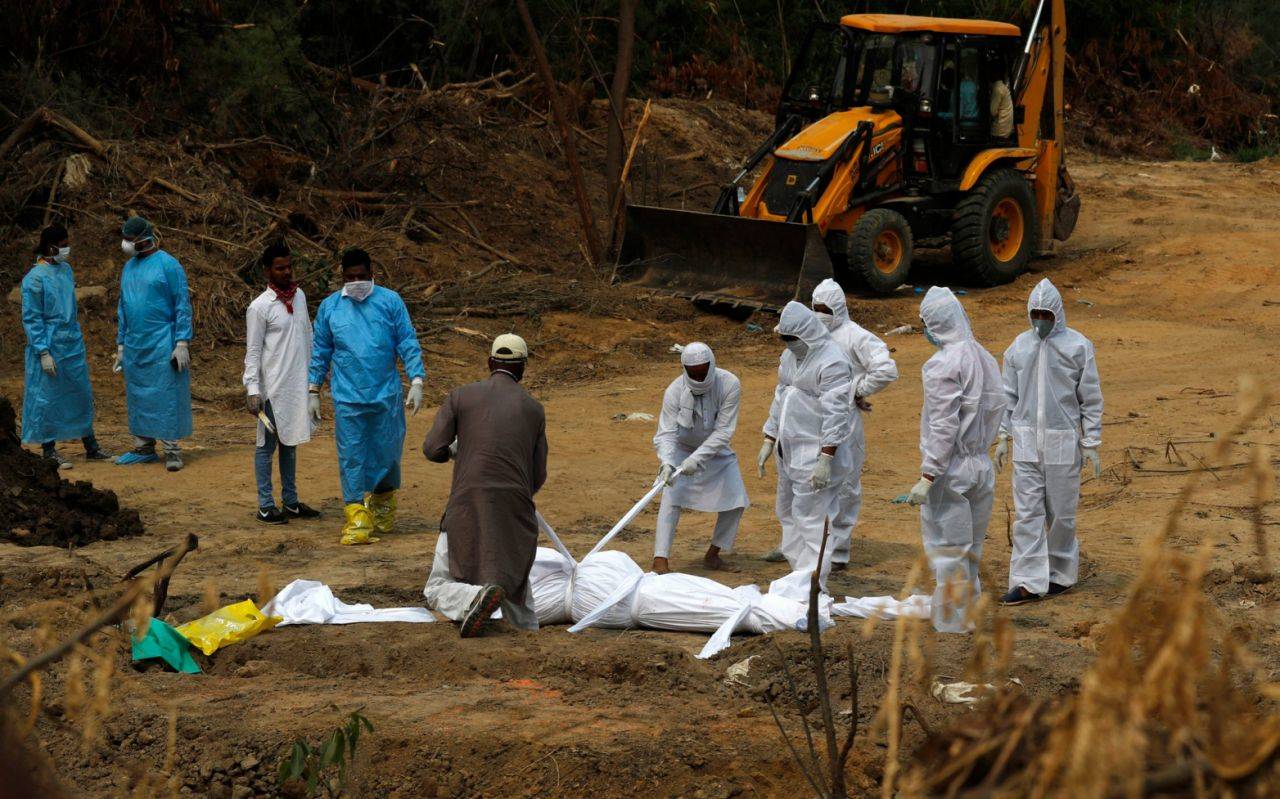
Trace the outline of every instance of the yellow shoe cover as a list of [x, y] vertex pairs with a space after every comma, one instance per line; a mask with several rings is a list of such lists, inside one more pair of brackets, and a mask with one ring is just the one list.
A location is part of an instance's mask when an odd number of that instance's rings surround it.
[[356, 545], [374, 543], [380, 539], [371, 535], [374, 530], [374, 522], [371, 513], [362, 503], [351, 503], [346, 505], [344, 509], [346, 521], [342, 532], [341, 545]]
[[397, 506], [396, 493], [394, 489], [383, 493], [373, 493], [369, 495], [365, 504], [371, 514], [374, 531], [381, 534], [390, 534], [394, 529]]

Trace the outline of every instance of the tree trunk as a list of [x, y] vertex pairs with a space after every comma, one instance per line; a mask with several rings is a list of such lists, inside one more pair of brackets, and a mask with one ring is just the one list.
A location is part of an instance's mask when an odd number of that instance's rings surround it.
[[529, 11], [526, 0], [516, 0], [516, 4], [526, 32], [530, 48], [536, 60], [538, 71], [548, 94], [552, 115], [557, 125], [574, 187], [580, 217], [583, 246], [592, 266], [598, 266], [601, 259], [601, 249], [578, 155], [573, 130], [566, 115], [563, 98], [556, 83], [540, 38]]
[[611, 112], [609, 121], [606, 152], [606, 180], [609, 197], [609, 207], [614, 208], [619, 205], [617, 195], [624, 190], [620, 184], [625, 146], [624, 131], [627, 120], [627, 98], [631, 76], [633, 54], [635, 17], [637, 0], [620, 0], [618, 14], [617, 51], [610, 91]]

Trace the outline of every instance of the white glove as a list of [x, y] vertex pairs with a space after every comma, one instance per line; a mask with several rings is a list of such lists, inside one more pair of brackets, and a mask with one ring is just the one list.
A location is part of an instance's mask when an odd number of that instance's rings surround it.
[[49, 352], [45, 352], [40, 355], [41, 368], [46, 375], [50, 377], [56, 377], [57, 373], [56, 365], [52, 356]]
[[1009, 448], [1008, 444], [1009, 438], [1008, 434], [1001, 433], [998, 438], [998, 441], [995, 453], [994, 463], [997, 474], [1002, 471], [1008, 460]]
[[934, 482], [926, 477], [922, 477], [909, 492], [908, 501], [912, 507], [923, 505], [926, 501], [930, 490]]
[[308, 411], [312, 422], [318, 424], [321, 420], [320, 403], [319, 388], [314, 386], [309, 389], [308, 404]]
[[124, 345], [118, 345], [117, 352], [112, 365], [112, 371], [115, 373], [120, 373], [123, 371], [124, 355]]
[[829, 487], [831, 482], [831, 463], [834, 457], [826, 453], [819, 453], [818, 458], [810, 479], [810, 486], [815, 491], [820, 491]]
[[759, 452], [757, 463], [759, 477], [763, 479], [766, 475], [765, 465], [773, 454], [776, 443], [774, 439], [766, 437]]
[[448, 458], [452, 461], [457, 459], [458, 451], [458, 441], [456, 437], [455, 438], [448, 447]]
[[691, 475], [698, 471], [701, 467], [701, 462], [696, 459], [692, 455], [683, 461], [677, 471], [677, 475]]
[[1097, 447], [1082, 447], [1081, 450], [1083, 461], [1091, 466], [1096, 479], [1100, 479], [1102, 471], [1099, 452]]
[[180, 372], [189, 370], [190, 365], [190, 357], [189, 353], [188, 342], [182, 341], [178, 341], [171, 355], [171, 360], [174, 362], [176, 370]]
[[661, 466], [657, 476], [656, 482], [668, 486], [670, 486], [677, 472], [677, 467], [668, 463], [663, 463]]
[[423, 398], [423, 382], [421, 378], [414, 378], [406, 399], [405, 407], [412, 408], [412, 415], [416, 416], [420, 409]]

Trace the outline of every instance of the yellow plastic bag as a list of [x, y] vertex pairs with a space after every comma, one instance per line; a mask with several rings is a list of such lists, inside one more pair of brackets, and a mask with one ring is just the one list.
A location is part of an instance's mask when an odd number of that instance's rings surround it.
[[246, 600], [219, 609], [208, 615], [179, 626], [177, 631], [208, 657], [223, 646], [246, 640], [284, 620], [278, 616], [265, 616], [251, 600]]

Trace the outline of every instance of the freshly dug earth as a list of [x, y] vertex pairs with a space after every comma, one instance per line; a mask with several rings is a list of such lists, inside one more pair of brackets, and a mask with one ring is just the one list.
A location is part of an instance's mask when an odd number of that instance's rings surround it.
[[114, 492], [95, 488], [87, 481], [68, 482], [62, 479], [55, 464], [22, 448], [18, 443], [14, 407], [7, 398], [0, 397], [0, 492], [0, 539], [24, 546], [80, 546], [100, 540], [111, 540], [141, 535], [145, 529], [137, 511], [121, 508]]

